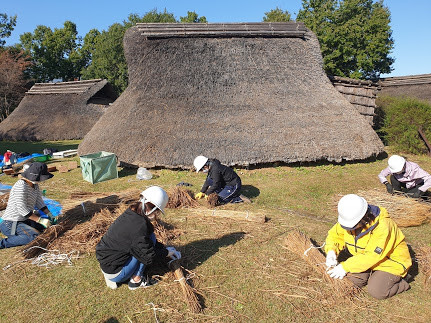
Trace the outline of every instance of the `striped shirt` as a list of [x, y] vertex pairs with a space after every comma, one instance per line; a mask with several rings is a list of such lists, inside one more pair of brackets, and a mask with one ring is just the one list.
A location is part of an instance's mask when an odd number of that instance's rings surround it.
[[10, 192], [9, 198], [6, 209], [2, 218], [3, 220], [14, 221], [23, 221], [27, 219], [26, 216], [36, 208], [41, 209], [45, 206], [40, 189], [38, 184], [34, 184], [33, 188], [27, 183], [24, 180], [20, 179], [13, 186]]

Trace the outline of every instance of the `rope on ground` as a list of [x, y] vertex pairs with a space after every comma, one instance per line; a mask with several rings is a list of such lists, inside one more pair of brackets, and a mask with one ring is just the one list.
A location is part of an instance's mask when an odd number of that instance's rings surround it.
[[161, 308], [157, 308], [154, 303], [151, 302], [144, 305], [149, 305], [153, 311], [156, 322], [159, 323], [157, 316], [157, 311], [161, 311], [164, 312], [165, 310]]
[[35, 257], [28, 259], [21, 260], [10, 264], [2, 268], [6, 270], [20, 263], [29, 262], [33, 265], [40, 267], [44, 267], [48, 269], [49, 268], [56, 265], [61, 264], [66, 262], [68, 266], [73, 266], [72, 259], [79, 259], [79, 252], [74, 250], [68, 253], [61, 253], [57, 250], [49, 250], [38, 246], [34, 246], [25, 250], [24, 252], [28, 252], [30, 250], [34, 248], [38, 248], [47, 251]]
[[314, 246], [312, 243], [311, 245], [308, 249], [304, 251], [304, 255], [307, 256], [307, 253], [312, 249], [321, 249], [325, 246], [326, 242], [325, 242], [320, 246]]

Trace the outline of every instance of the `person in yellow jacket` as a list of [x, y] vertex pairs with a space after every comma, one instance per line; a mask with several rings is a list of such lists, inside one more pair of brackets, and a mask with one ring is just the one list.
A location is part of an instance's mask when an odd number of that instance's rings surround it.
[[[329, 230], [325, 245], [327, 273], [334, 279], [341, 279], [345, 277], [353, 282], [356, 286], [361, 287], [367, 286], [369, 294], [378, 299], [386, 299], [409, 289], [409, 283], [403, 278], [412, 264], [411, 257], [403, 234], [396, 224], [389, 216], [385, 208], [368, 204], [364, 198], [354, 194], [349, 194], [342, 197], [338, 204], [338, 222]], [[352, 256], [339, 264], [336, 258], [342, 249], [347, 249]]]

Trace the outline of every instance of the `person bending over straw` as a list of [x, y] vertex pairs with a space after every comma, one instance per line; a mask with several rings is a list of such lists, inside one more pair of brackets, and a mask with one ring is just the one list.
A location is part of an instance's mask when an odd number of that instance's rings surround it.
[[[13, 186], [10, 192], [8, 203], [0, 224], [0, 229], [3, 235], [8, 236], [0, 241], [0, 249], [18, 246], [27, 244], [33, 240], [43, 231], [52, 224], [56, 223], [56, 220], [46, 206], [43, 199], [38, 183], [53, 177], [53, 174], [48, 172], [46, 164], [39, 162], [35, 162], [28, 166], [21, 175], [21, 177]], [[38, 210], [42, 211], [48, 218], [40, 216]]]
[[[426, 194], [427, 189], [431, 187], [431, 175], [414, 162], [406, 161], [406, 159], [397, 155], [393, 155], [388, 160], [388, 167], [384, 169], [379, 173], [378, 177], [381, 183], [385, 185], [388, 193], [392, 194], [396, 191], [406, 193], [408, 197], [418, 198]], [[387, 178], [390, 174], [390, 182], [388, 182]]]
[[144, 270], [153, 263], [156, 257], [176, 259], [181, 259], [181, 253], [172, 247], [166, 247], [155, 239], [154, 228], [151, 221], [154, 220], [159, 212], [164, 213], [164, 209], [168, 202], [168, 194], [160, 187], [156, 186], [152, 186], [141, 192], [140, 201], [129, 208], [114, 221], [109, 228], [96, 247], [96, 257], [99, 262], [102, 272], [104, 275], [107, 286], [113, 289], [117, 288], [118, 283], [128, 282], [128, 286], [130, 290], [134, 290], [140, 287], [148, 287], [156, 283], [156, 281], [144, 275]]
[[198, 173], [201, 169], [204, 173], [208, 173], [204, 184], [200, 192], [195, 195], [195, 199], [207, 198], [212, 193], [217, 193], [218, 197], [218, 204], [235, 203], [240, 203], [244, 200], [240, 197], [240, 193], [242, 185], [240, 177], [229, 167], [221, 164], [219, 160], [215, 159], [209, 159], [204, 156], [197, 156], [194, 160], [194, 167]]
[[[404, 278], [412, 263], [408, 248], [403, 234], [394, 221], [390, 218], [386, 209], [378, 206], [369, 205], [364, 198], [354, 194], [349, 194], [342, 197], [338, 204], [338, 222], [329, 230], [325, 245], [327, 273], [334, 279], [341, 279], [345, 277], [359, 287], [368, 286], [368, 293], [378, 299], [386, 299], [409, 289], [409, 284]], [[352, 256], [339, 264], [336, 257], [344, 247], [348, 250]]]

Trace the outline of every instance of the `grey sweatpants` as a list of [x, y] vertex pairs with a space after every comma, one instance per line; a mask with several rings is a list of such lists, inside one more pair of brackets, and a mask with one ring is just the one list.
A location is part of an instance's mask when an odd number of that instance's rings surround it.
[[409, 283], [400, 276], [395, 275], [382, 271], [369, 271], [361, 273], [348, 273], [346, 277], [351, 281], [357, 286], [363, 288], [361, 287], [367, 286], [368, 291], [370, 295], [378, 299], [385, 299], [408, 290], [410, 287]]

